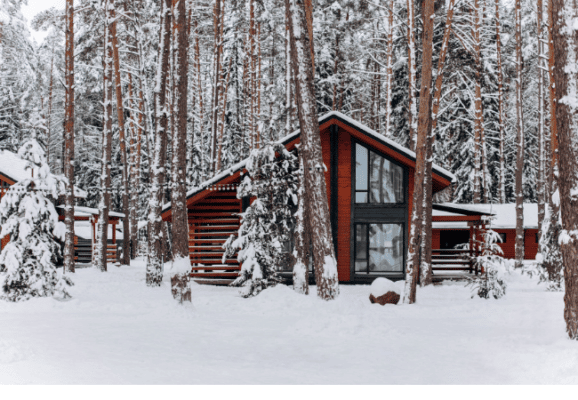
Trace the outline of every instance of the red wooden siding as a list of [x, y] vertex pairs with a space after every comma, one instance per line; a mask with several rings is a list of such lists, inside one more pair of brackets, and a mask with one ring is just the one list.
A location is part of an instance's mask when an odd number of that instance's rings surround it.
[[236, 198], [236, 188], [229, 184], [224, 191], [218, 190], [210, 191], [200, 200], [195, 204], [189, 206], [188, 214], [189, 232], [189, 260], [193, 263], [191, 277], [196, 278], [225, 279], [231, 280], [238, 276], [240, 266], [235, 256], [222, 261], [223, 252], [222, 245], [231, 235], [238, 232], [240, 219], [236, 214], [242, 212], [242, 201]]
[[338, 251], [337, 253], [338, 275], [339, 281], [347, 281], [351, 280], [350, 256], [351, 248], [351, 194], [352, 188], [351, 173], [352, 169], [351, 162], [351, 156], [352, 152], [350, 135], [346, 130], [338, 129], [338, 160], [337, 175], [338, 199], [337, 203], [338, 211], [337, 227], [338, 225], [337, 242]]
[[537, 229], [525, 229], [525, 239], [524, 243], [525, 253], [525, 259], [534, 260], [538, 251], [538, 243], [536, 242], [536, 238], [538, 231]]
[[[494, 229], [495, 232], [506, 235], [506, 240], [502, 243], [498, 243], [503, 252], [503, 257], [509, 259], [515, 259], [515, 237], [516, 233], [515, 229]], [[538, 250], [538, 244], [536, 240], [537, 229], [525, 229], [524, 248], [524, 259], [529, 260], [534, 260]], [[440, 234], [441, 230], [452, 230], [450, 229], [432, 229], [432, 248], [440, 248]]]
[[432, 229], [432, 239], [431, 243], [432, 249], [440, 249], [441, 245], [441, 241], [440, 230], [438, 230]]

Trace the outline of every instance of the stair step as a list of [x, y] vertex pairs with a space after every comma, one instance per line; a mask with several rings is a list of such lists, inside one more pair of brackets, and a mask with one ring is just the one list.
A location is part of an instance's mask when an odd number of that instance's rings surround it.
[[218, 265], [212, 265], [210, 266], [200, 266], [192, 267], [192, 271], [219, 270], [217, 271], [233, 270], [240, 271], [240, 266], [234, 266], [230, 265], [226, 266]]
[[194, 273], [190, 273], [190, 276], [194, 278], [200, 278], [204, 277], [211, 278], [227, 278], [225, 277], [235, 278], [239, 276], [238, 272], [221, 272], [201, 273], [196, 273], [192, 272]]

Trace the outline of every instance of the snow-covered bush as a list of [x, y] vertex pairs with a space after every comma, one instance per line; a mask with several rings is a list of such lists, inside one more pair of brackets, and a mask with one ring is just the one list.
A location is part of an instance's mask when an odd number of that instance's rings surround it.
[[502, 276], [506, 270], [506, 265], [502, 256], [503, 252], [498, 243], [501, 239], [498, 233], [490, 229], [486, 229], [482, 235], [482, 239], [479, 243], [481, 250], [481, 254], [475, 258], [474, 262], [477, 268], [484, 272], [480, 275], [470, 278], [467, 286], [471, 286], [474, 293], [472, 297], [476, 296], [487, 299], [491, 297], [498, 299], [504, 296], [506, 292], [506, 284]]
[[33, 297], [54, 296], [64, 298], [69, 297], [64, 285], [73, 285], [69, 278], [59, 274], [54, 263], [56, 256], [60, 254], [60, 245], [56, 239], [64, 239], [64, 225], [60, 222], [52, 201], [47, 197], [57, 198], [59, 194], [64, 192], [65, 180], [50, 173], [42, 148], [32, 135], [31, 139], [24, 143], [18, 153], [21, 158], [28, 161], [27, 169], [32, 176], [11, 186], [0, 202], [0, 239], [9, 235], [10, 240], [0, 254], [0, 298], [12, 301], [26, 300]]
[[564, 278], [562, 268], [563, 262], [560, 247], [558, 240], [561, 230], [561, 226], [557, 218], [552, 218], [552, 210], [550, 206], [546, 206], [546, 214], [542, 226], [539, 244], [539, 251], [536, 256], [536, 263], [524, 269], [524, 272], [531, 276], [538, 276], [539, 280], [538, 284], [545, 283], [547, 291], [562, 291], [564, 287]]
[[242, 222], [237, 235], [232, 235], [223, 246], [226, 250], [223, 259], [233, 256], [238, 251], [238, 261], [243, 264], [239, 276], [231, 285], [244, 287], [240, 294], [244, 297], [249, 297], [257, 294], [264, 289], [281, 281], [277, 271], [287, 255], [283, 245], [290, 241], [291, 227], [294, 222], [292, 207], [297, 204], [298, 177], [296, 172], [298, 168], [298, 159], [281, 144], [272, 144], [257, 150], [253, 150], [246, 165], [249, 176], [245, 176], [239, 187], [237, 198], [255, 198], [252, 204], [241, 214]]

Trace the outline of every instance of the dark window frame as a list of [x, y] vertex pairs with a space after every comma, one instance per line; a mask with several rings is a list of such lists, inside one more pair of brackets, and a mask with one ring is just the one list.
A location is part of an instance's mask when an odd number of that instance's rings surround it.
[[[352, 142], [352, 165], [353, 169], [352, 174], [353, 202], [356, 207], [362, 206], [373, 207], [402, 207], [408, 205], [408, 195], [404, 189], [407, 185], [407, 167], [393, 159], [380, 152], [370, 148], [365, 144], [354, 139]], [[399, 202], [381, 203], [374, 203], [370, 202], [371, 196], [371, 183], [372, 161], [371, 153], [386, 160], [393, 165], [400, 168], [391, 170], [394, 171], [401, 171], [401, 183], [400, 192], [398, 192], [398, 188], [393, 187], [394, 193], [401, 193], [402, 199], [404, 201]], [[357, 146], [363, 147], [367, 152], [367, 169], [366, 173], [367, 189], [363, 190], [357, 190]], [[357, 202], [357, 193], [366, 193], [366, 202]], [[395, 172], [392, 174], [397, 175]]]
[[[384, 275], [398, 275], [404, 273], [403, 265], [405, 265], [405, 247], [407, 239], [405, 236], [406, 228], [406, 224], [399, 222], [392, 222], [354, 222], [354, 233], [355, 235], [353, 253], [353, 261], [354, 273], [358, 275], [370, 277]], [[370, 252], [370, 225], [385, 225], [401, 225], [402, 239], [402, 271], [377, 271], [373, 272], [369, 270]], [[365, 226], [366, 241], [365, 246], [365, 259], [358, 259], [357, 256], [358, 245], [357, 236], [357, 230], [359, 226]], [[365, 261], [366, 265], [365, 271], [358, 271], [356, 265], [357, 261]]]
[[[352, 137], [351, 142], [351, 199], [350, 236], [350, 272], [351, 280], [365, 282], [366, 279], [374, 279], [380, 276], [392, 277], [403, 279], [405, 276], [405, 267], [399, 272], [384, 272], [368, 273], [356, 272], [355, 265], [357, 244], [356, 227], [357, 224], [401, 224], [403, 236], [403, 265], [405, 265], [407, 258], [409, 203], [410, 198], [409, 189], [409, 172], [410, 168], [380, 151], [361, 141]], [[356, 144], [358, 144], [386, 159], [393, 164], [399, 166], [402, 170], [402, 188], [404, 199], [404, 203], [356, 203]], [[368, 192], [371, 184], [368, 180]], [[369, 250], [367, 256], [369, 262]], [[369, 162], [369, 152], [368, 154], [368, 164]]]

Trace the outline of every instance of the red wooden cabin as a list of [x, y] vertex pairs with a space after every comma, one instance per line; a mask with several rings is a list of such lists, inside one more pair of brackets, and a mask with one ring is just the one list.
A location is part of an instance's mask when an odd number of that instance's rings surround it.
[[[16, 154], [7, 150], [0, 150], [0, 200], [12, 185], [17, 182], [31, 177], [31, 171], [26, 169], [27, 161], [23, 160]], [[75, 259], [80, 262], [90, 263], [91, 259], [95, 225], [98, 218], [98, 211], [95, 209], [75, 205], [75, 227], [81, 221], [86, 221], [91, 223], [92, 239], [90, 236], [91, 233], [75, 236]], [[116, 226], [120, 219], [124, 218], [124, 214], [111, 211], [109, 222], [109, 233], [108, 257], [109, 261], [114, 261], [117, 259], [116, 242]], [[77, 204], [79, 200], [86, 199], [87, 193], [78, 187], [74, 187], [74, 194]], [[10, 240], [8, 235], [0, 241], [0, 252]], [[59, 214], [59, 220], [64, 221], [62, 205], [55, 208]], [[57, 200], [57, 204], [63, 201], [62, 197]]]
[[[502, 249], [504, 258], [515, 259], [515, 237], [516, 235], [515, 204], [511, 204], [478, 204], [474, 205], [468, 204], [443, 204], [456, 207], [473, 212], [484, 212], [494, 216], [491, 224], [487, 224], [487, 227], [492, 229], [501, 235], [502, 243], [498, 243]], [[470, 228], [465, 221], [447, 221], [433, 222], [432, 237], [432, 247], [436, 249], [449, 249], [460, 243], [468, 243], [471, 237]], [[524, 203], [524, 258], [528, 260], [534, 260], [538, 250], [538, 219], [537, 204], [533, 203]]]
[[[408, 235], [408, 227], [412, 204], [415, 163], [415, 153], [397, 144], [358, 122], [338, 112], [330, 112], [319, 119], [324, 163], [327, 167], [326, 178], [328, 198], [330, 206], [332, 230], [337, 257], [339, 281], [344, 282], [369, 282], [379, 275], [395, 279], [403, 279]], [[236, 192], [246, 161], [244, 160], [187, 193], [190, 256], [192, 267], [191, 276], [200, 281], [215, 283], [227, 283], [238, 275], [239, 265], [236, 259], [221, 261], [223, 250], [221, 246], [230, 235], [238, 230], [240, 221], [236, 213], [242, 212], [249, 203], [248, 199], [237, 199]], [[448, 187], [453, 179], [453, 174], [434, 165], [432, 179], [434, 193]], [[291, 151], [299, 141], [299, 130], [280, 140]], [[171, 217], [171, 206], [167, 203], [163, 208], [163, 219], [169, 221]]]

